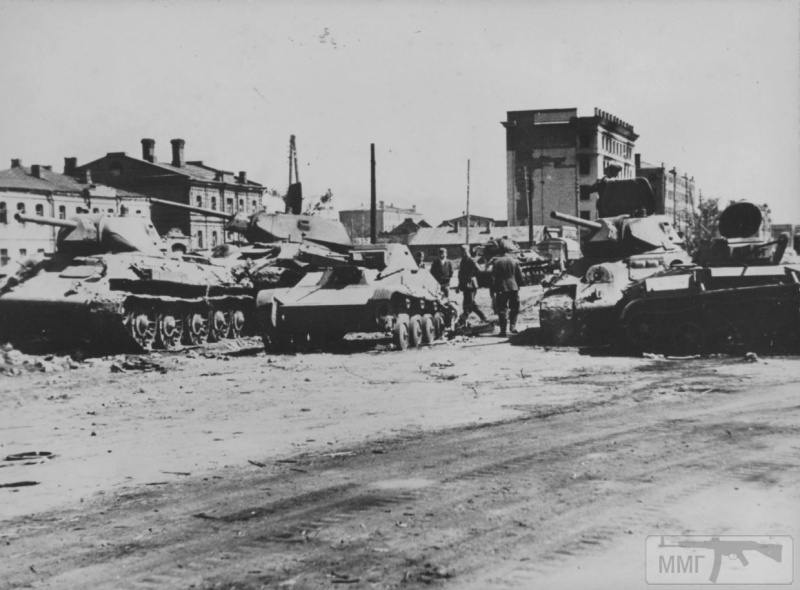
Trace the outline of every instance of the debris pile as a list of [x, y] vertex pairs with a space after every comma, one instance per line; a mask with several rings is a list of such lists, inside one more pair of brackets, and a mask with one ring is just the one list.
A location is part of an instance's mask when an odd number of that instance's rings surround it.
[[37, 372], [41, 372], [45, 373], [62, 371], [79, 367], [81, 365], [68, 356], [61, 356], [49, 355], [43, 357], [39, 356], [27, 355], [14, 348], [11, 344], [0, 345], [0, 375], [19, 375], [24, 373]]

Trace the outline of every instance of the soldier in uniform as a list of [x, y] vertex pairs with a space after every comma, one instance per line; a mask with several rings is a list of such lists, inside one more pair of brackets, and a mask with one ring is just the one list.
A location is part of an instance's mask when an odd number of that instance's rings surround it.
[[501, 247], [501, 255], [494, 260], [492, 271], [492, 284], [496, 302], [496, 311], [498, 315], [501, 336], [507, 336], [506, 328], [509, 323], [512, 335], [517, 333], [516, 324], [519, 311], [519, 286], [522, 282], [522, 274], [518, 261], [510, 256], [504, 243]]
[[477, 305], [475, 301], [475, 297], [478, 287], [478, 277], [479, 269], [477, 264], [470, 254], [469, 246], [465, 244], [462, 247], [462, 255], [458, 271], [458, 289], [461, 290], [463, 298], [462, 313], [458, 320], [458, 324], [465, 325], [470, 314], [474, 313], [479, 317], [481, 321], [486, 322], [487, 318]]
[[453, 274], [452, 262], [447, 257], [447, 250], [444, 248], [440, 248], [439, 253], [439, 257], [433, 260], [430, 266], [430, 272], [440, 285], [442, 292], [446, 298], [449, 294], [449, 284]]

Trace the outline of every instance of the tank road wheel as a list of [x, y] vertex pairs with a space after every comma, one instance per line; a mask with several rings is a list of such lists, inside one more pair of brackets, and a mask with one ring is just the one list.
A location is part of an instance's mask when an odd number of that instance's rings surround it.
[[226, 337], [228, 333], [230, 324], [229, 317], [229, 313], [219, 309], [210, 311], [208, 318], [208, 342], [216, 342]]
[[398, 314], [396, 323], [393, 328], [393, 342], [398, 350], [406, 350], [409, 346], [409, 319], [407, 314]]
[[422, 319], [420, 315], [416, 314], [410, 317], [408, 326], [409, 342], [410, 346], [415, 348], [422, 346], [423, 342], [422, 338]]
[[433, 318], [429, 313], [422, 316], [421, 325], [423, 344], [430, 345], [436, 340], [436, 332]]
[[208, 322], [205, 316], [201, 312], [188, 312], [184, 317], [183, 328], [183, 340], [185, 344], [194, 346], [203, 344], [207, 340], [208, 334]]
[[445, 334], [445, 329], [446, 325], [445, 318], [442, 312], [438, 311], [433, 315], [434, 335], [437, 340], [442, 338]]
[[638, 352], [652, 352], [655, 348], [658, 342], [658, 327], [656, 318], [650, 314], [642, 313], [633, 313], [629, 319], [625, 328], [625, 334], [626, 340], [629, 346]]
[[699, 354], [705, 351], [705, 337], [703, 329], [699, 323], [692, 321], [678, 323], [672, 331], [671, 338], [671, 346], [675, 354], [680, 355], [692, 355]]
[[740, 354], [745, 352], [748, 344], [748, 335], [746, 326], [743, 320], [736, 315], [724, 316], [718, 313], [714, 313], [709, 319], [709, 324], [711, 327], [711, 333], [709, 339], [709, 348], [711, 352], [717, 352], [730, 355]]
[[230, 318], [229, 337], [235, 339], [240, 338], [245, 327], [246, 318], [244, 312], [240, 309], [235, 309], [230, 314]]
[[162, 312], [157, 317], [157, 342], [167, 350], [173, 350], [177, 348], [182, 340], [184, 330], [183, 321], [180, 317], [173, 314], [173, 312]]
[[151, 351], [156, 339], [156, 320], [153, 313], [143, 309], [131, 311], [127, 319], [127, 325], [129, 334], [132, 338], [144, 351]]

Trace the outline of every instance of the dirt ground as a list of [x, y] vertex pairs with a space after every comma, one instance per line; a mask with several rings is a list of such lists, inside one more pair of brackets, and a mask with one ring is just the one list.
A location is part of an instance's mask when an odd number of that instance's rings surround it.
[[[649, 359], [586, 355], [576, 350], [520, 346], [487, 334], [400, 353], [374, 343], [352, 342], [343, 353], [267, 356], [254, 345], [228, 352], [225, 347], [140, 357], [93, 359], [63, 370], [0, 377], [0, 588], [332, 588], [341, 585], [354, 588], [645, 588], [644, 548], [646, 536], [675, 534], [790, 535], [800, 539], [800, 358]], [[535, 325], [532, 291], [525, 293], [523, 325]]]

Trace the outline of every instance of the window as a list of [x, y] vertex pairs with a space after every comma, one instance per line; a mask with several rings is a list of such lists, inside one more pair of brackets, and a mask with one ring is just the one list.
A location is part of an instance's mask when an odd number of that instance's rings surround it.
[[197, 245], [198, 249], [202, 249], [204, 248], [203, 239], [203, 232], [200, 230], [198, 230], [197, 235]]
[[142, 211], [141, 213], [141, 210], [136, 210], [136, 215], [141, 215]]
[[92, 212], [96, 214], [99, 213], [99, 208], [93, 208]]
[[211, 237], [211, 246], [212, 248], [217, 246], [218, 240], [218, 233], [215, 231], [213, 231]]
[[203, 207], [203, 198], [201, 195], [197, 195], [196, 198], [196, 206], [199, 207]]
[[0, 249], [0, 266], [5, 266], [9, 261], [10, 260], [7, 249]]
[[244, 199], [239, 199], [238, 203], [239, 205], [239, 209], [240, 211], [244, 209]]
[[582, 210], [579, 214], [581, 219], [583, 219], [587, 220], [591, 219], [591, 212], [586, 210]]
[[590, 174], [591, 167], [590, 165], [590, 161], [589, 157], [585, 156], [579, 156], [579, 174], [586, 175]]
[[17, 204], [17, 212], [24, 215], [26, 211], [25, 203], [21, 202], [20, 202], [18, 203]]
[[60, 205], [58, 211], [58, 215], [59, 219], [65, 219], [66, 217], [66, 208], [64, 205]]
[[24, 257], [27, 256], [27, 249], [23, 248], [19, 249], [20, 257]]
[[580, 200], [587, 201], [591, 199], [592, 189], [592, 185], [580, 185]]
[[107, 211], [108, 213], [113, 215], [114, 213], [114, 209], [112, 208], [108, 208]]
[[7, 211], [6, 204], [3, 200], [3, 202], [0, 202], [0, 223], [6, 224], [8, 223], [7, 218]]
[[38, 248], [40, 249], [37, 249], [37, 254], [44, 254], [45, 252], [46, 251], [42, 248]]
[[227, 211], [231, 213], [235, 212], [234, 211], [234, 207], [233, 200], [232, 198], [228, 198], [226, 202], [227, 202]]
[[35, 214], [38, 216], [43, 216], [44, 214], [44, 208], [43, 204], [36, 204], [35, 207]]
[[257, 209], [257, 202], [256, 200], [252, 200], [251, 204], [253, 212], [254, 211]]
[[211, 205], [210, 207], [212, 210], [216, 210], [217, 208], [217, 202], [216, 197], [214, 197], [212, 196], [210, 201]]
[[122, 166], [120, 162], [115, 162], [111, 164], [110, 169], [110, 174], [115, 177], [119, 177], [121, 174], [122, 170]]

